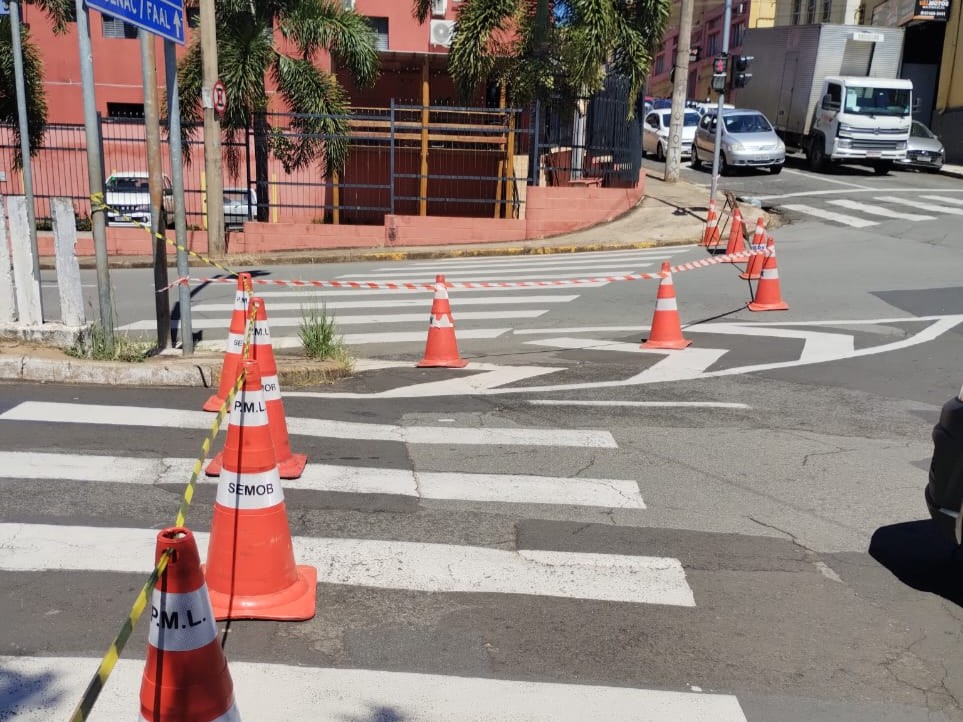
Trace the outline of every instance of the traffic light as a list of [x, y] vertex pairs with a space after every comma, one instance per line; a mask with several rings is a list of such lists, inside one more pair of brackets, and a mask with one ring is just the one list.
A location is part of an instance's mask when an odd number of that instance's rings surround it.
[[733, 68], [732, 87], [737, 88], [741, 88], [746, 86], [752, 78], [752, 73], [748, 72], [747, 73], [750, 63], [754, 58], [753, 56], [740, 55], [734, 57]]
[[713, 61], [713, 74], [711, 82], [711, 86], [714, 91], [721, 93], [725, 92], [726, 86], [728, 57], [725, 54], [714, 57]]

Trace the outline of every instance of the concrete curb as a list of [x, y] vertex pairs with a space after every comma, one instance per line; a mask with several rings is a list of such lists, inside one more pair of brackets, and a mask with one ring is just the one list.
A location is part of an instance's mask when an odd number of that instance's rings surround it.
[[[216, 359], [179, 359], [149, 360], [141, 363], [131, 362], [107, 362], [68, 358], [64, 359], [39, 358], [28, 355], [0, 355], [0, 381], [147, 387], [195, 387], [212, 388], [220, 382], [221, 361]], [[350, 375], [350, 368], [333, 362], [319, 361], [278, 359], [278, 378], [282, 387], [293, 388], [325, 385]]]

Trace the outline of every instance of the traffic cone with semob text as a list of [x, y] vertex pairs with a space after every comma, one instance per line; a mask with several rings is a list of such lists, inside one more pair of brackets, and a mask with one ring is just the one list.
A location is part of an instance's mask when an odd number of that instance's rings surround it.
[[163, 530], [158, 535], [155, 550], [155, 564], [167, 553], [168, 562], [152, 593], [147, 656], [140, 692], [140, 722], [241, 722], [234, 700], [233, 683], [221, 645], [208, 591], [201, 568], [198, 550], [193, 534], [186, 528], [175, 527]]
[[249, 299], [252, 293], [252, 277], [250, 273], [243, 272], [238, 274], [236, 290], [232, 315], [229, 327], [229, 333], [219, 381], [218, 391], [207, 400], [202, 407], [204, 411], [216, 412], [220, 409], [237, 379], [246, 333]]
[[245, 374], [244, 383], [232, 406], [213, 515], [205, 573], [215, 617], [219, 619], [263, 619], [285, 621], [309, 619], [315, 615], [317, 571], [314, 567], [296, 565], [283, 491], [278, 472], [258, 361], [246, 360], [241, 364]]
[[666, 274], [662, 279], [658, 289], [655, 309], [648, 339], [641, 344], [641, 348], [656, 349], [683, 349], [690, 345], [691, 341], [683, 338], [672, 276], [668, 262], [663, 262], [661, 272]]

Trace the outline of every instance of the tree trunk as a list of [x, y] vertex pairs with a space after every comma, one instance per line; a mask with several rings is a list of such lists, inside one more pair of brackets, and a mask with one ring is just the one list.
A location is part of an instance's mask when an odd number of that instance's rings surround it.
[[268, 222], [270, 206], [269, 193], [269, 128], [266, 113], [262, 112], [254, 112], [253, 122], [254, 126], [255, 180], [255, 186], [257, 197], [257, 208], [256, 219], [260, 222]]

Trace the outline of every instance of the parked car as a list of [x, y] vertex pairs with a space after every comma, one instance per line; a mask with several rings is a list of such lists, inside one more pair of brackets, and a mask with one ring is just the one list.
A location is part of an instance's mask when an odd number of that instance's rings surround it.
[[[664, 161], [669, 142], [669, 129], [671, 118], [671, 110], [658, 110], [649, 113], [646, 117], [643, 126], [642, 149], [643, 156], [647, 153], [654, 153], [659, 161]], [[698, 113], [693, 110], [685, 110], [683, 118], [683, 125], [681, 141], [681, 157], [686, 158], [690, 157], [693, 139], [700, 119]]]
[[244, 222], [255, 219], [257, 211], [257, 196], [254, 189], [234, 188], [225, 188], [223, 192], [224, 197], [223, 210], [225, 229], [242, 229]]
[[[718, 103], [688, 100], [686, 103], [686, 107], [696, 111], [701, 116], [705, 115], [708, 112], [718, 109]], [[734, 109], [735, 105], [724, 103], [723, 108], [726, 109]]]
[[905, 167], [914, 167], [935, 172], [940, 170], [944, 162], [945, 154], [944, 147], [938, 138], [929, 128], [919, 121], [912, 121], [905, 160], [897, 160], [896, 163]]
[[[720, 172], [724, 175], [730, 173], [734, 167], [747, 167], [768, 168], [772, 174], [780, 174], [785, 160], [785, 145], [777, 135], [768, 119], [759, 110], [737, 109], [723, 109], [722, 116], [723, 120], [720, 155]], [[711, 164], [714, 152], [717, 123], [717, 110], [705, 114], [700, 121], [695, 134], [692, 156], [692, 166], [699, 169], [703, 162]]]
[[[149, 226], [151, 219], [150, 197], [148, 173], [144, 171], [121, 171], [110, 174], [105, 185], [106, 204], [108, 208], [106, 215], [106, 224], [114, 226], [136, 226], [138, 222]], [[170, 178], [165, 175], [163, 179], [162, 213], [161, 228], [167, 228], [173, 221], [173, 192]]]

